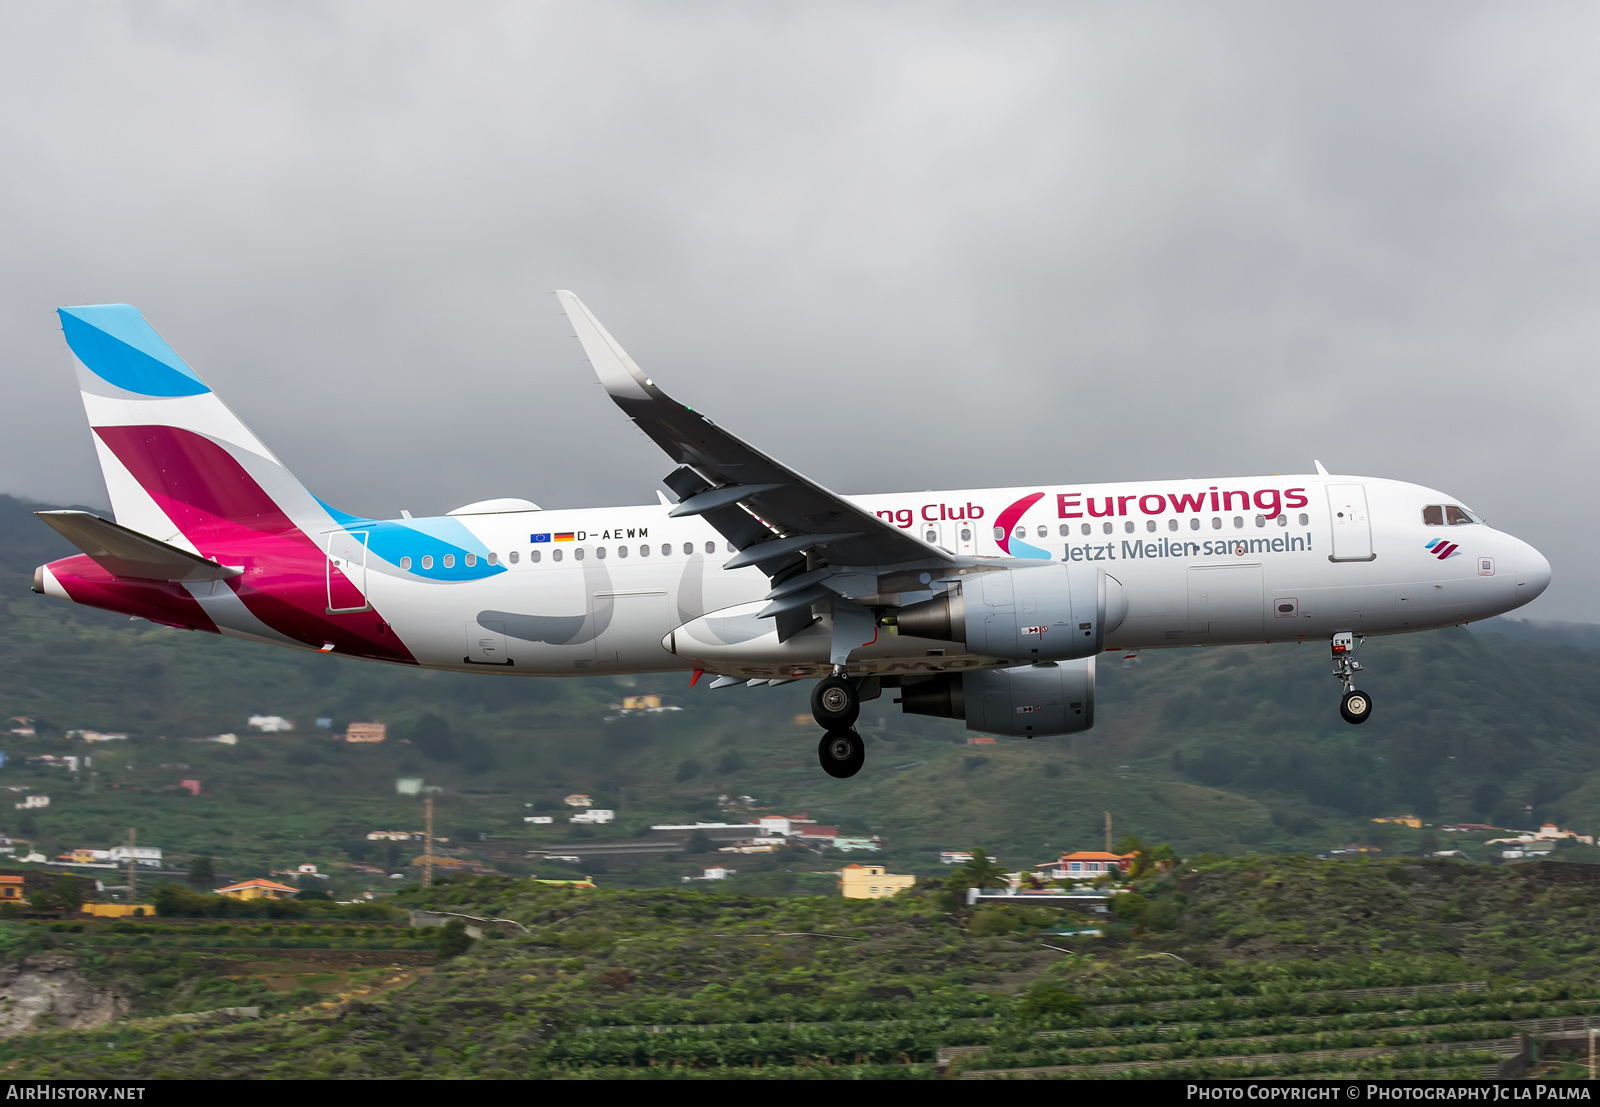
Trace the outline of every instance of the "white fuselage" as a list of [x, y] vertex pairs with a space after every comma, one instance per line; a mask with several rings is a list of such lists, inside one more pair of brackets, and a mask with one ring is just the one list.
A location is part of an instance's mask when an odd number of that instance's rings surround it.
[[[1459, 502], [1425, 487], [1390, 480], [1319, 475], [852, 496], [869, 511], [952, 553], [981, 557], [1093, 561], [1121, 584], [1127, 612], [1105, 635], [1106, 649], [1127, 649], [1325, 639], [1335, 633], [1389, 634], [1469, 622], [1512, 610], [1540, 594], [1549, 578], [1549, 563], [1527, 543], [1483, 524], [1427, 525], [1423, 508]], [[827, 669], [826, 630], [820, 626], [781, 644], [754, 615], [772, 584], [757, 568], [721, 569], [735, 550], [699, 518], [671, 519], [664, 504], [601, 509], [526, 511], [454, 516], [504, 570], [479, 579], [440, 581], [401, 568], [404, 550], [373, 548], [364, 575], [367, 596], [422, 666], [540, 676], [704, 669], [753, 679], [822, 675]], [[856, 650], [851, 669], [887, 674], [957, 670], [998, 664], [998, 659], [966, 655], [959, 644], [901, 637], [885, 628], [875, 643]], [[1035, 500], [1007, 523], [1003, 548], [994, 521], [1033, 496]], [[1355, 487], [1364, 498], [1345, 517]], [[220, 626], [254, 638], [256, 628]], [[918, 594], [900, 593], [898, 602], [916, 602]], [[677, 634], [692, 623], [703, 632]]]

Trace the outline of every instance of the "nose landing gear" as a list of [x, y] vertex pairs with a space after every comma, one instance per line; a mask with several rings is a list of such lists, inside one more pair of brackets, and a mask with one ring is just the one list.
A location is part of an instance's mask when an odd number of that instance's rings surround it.
[[1365, 636], [1355, 636], [1350, 631], [1333, 634], [1331, 645], [1335, 678], [1341, 682], [1345, 690], [1340, 703], [1340, 713], [1345, 722], [1355, 725], [1365, 722], [1371, 716], [1372, 702], [1370, 695], [1354, 687], [1354, 675], [1363, 670], [1361, 664], [1354, 660], [1353, 654], [1365, 640]]

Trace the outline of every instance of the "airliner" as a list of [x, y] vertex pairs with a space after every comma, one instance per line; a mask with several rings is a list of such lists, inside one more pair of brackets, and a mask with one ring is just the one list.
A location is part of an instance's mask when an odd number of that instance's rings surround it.
[[1456, 496], [1398, 480], [1315, 473], [1107, 484], [1040, 482], [1015, 487], [845, 496], [828, 490], [667, 395], [570, 291], [555, 293], [590, 363], [614, 403], [671, 459], [655, 504], [547, 511], [522, 498], [485, 499], [433, 518], [378, 519], [339, 511], [309, 492], [130, 305], [59, 308], [115, 520], [80, 511], [39, 511], [38, 516], [83, 552], [36, 569], [35, 592], [179, 628], [402, 665], [504, 676], [559, 676], [686, 671], [714, 688], [810, 681], [823, 771], [843, 779], [863, 767], [866, 746], [855, 727], [862, 703], [893, 689], [903, 712], [962, 720], [973, 731], [1030, 738], [1081, 732], [1094, 724], [1096, 657], [1107, 651], [1312, 641], [1328, 643], [1345, 721], [1369, 719], [1373, 699], [1356, 686], [1356, 651], [1368, 637], [1462, 624], [1522, 607], [1547, 588], [1551, 566], [1532, 545], [1491, 527]]

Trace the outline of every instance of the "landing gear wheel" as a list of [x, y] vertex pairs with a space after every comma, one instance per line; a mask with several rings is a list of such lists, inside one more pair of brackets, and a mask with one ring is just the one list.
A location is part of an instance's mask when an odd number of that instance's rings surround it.
[[842, 779], [854, 776], [863, 767], [865, 756], [864, 741], [854, 729], [830, 729], [819, 742], [818, 755], [823, 770], [832, 777]]
[[1364, 722], [1371, 716], [1372, 702], [1368, 694], [1363, 691], [1354, 689], [1345, 693], [1341, 700], [1340, 707], [1340, 714], [1348, 724], [1360, 724]]
[[811, 699], [813, 714], [819, 725], [828, 730], [846, 729], [854, 725], [860, 713], [860, 698], [854, 683], [845, 677], [830, 676], [819, 681], [814, 688]]

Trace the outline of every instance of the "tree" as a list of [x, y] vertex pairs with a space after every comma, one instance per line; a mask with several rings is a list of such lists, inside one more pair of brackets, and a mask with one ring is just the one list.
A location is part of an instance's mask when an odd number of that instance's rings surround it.
[[217, 881], [214, 859], [209, 856], [201, 855], [191, 859], [185, 881], [192, 887], [199, 889], [207, 889]]
[[473, 945], [473, 940], [466, 932], [464, 922], [458, 918], [451, 918], [441, 929], [436, 941], [440, 960], [451, 959], [467, 951]]
[[990, 857], [981, 847], [973, 851], [972, 859], [961, 865], [953, 876], [962, 881], [961, 888], [997, 888], [1009, 886], [1009, 876], [996, 859]]
[[31, 905], [40, 910], [53, 910], [68, 914], [77, 912], [83, 903], [82, 886], [77, 878], [62, 875], [55, 880], [49, 889], [40, 889], [29, 894], [28, 898]]

